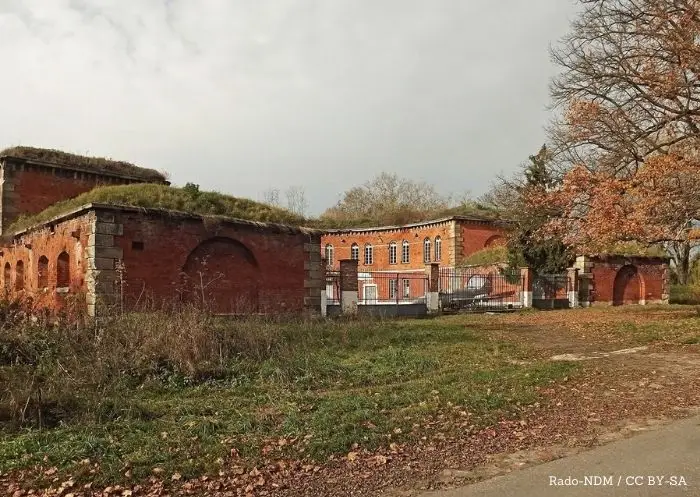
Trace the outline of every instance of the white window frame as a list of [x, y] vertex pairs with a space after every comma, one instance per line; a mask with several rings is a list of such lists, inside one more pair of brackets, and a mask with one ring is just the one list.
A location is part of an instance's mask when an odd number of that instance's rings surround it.
[[424, 263], [430, 263], [431, 261], [431, 248], [432, 250], [431, 242], [429, 238], [425, 238], [423, 244], [423, 259]]
[[359, 246], [356, 242], [351, 245], [351, 259], [355, 260], [359, 260]]
[[440, 236], [435, 237], [435, 249], [434, 247], [435, 255], [435, 259], [434, 257], [435, 262], [440, 262], [441, 260], [441, 249], [442, 241]]
[[391, 265], [397, 264], [397, 243], [393, 241], [389, 244], [389, 264], [393, 264]]
[[405, 278], [402, 281], [403, 294], [403, 298], [409, 298], [410, 296], [410, 279]]
[[334, 248], [332, 244], [326, 244], [325, 248], [325, 252], [326, 262], [327, 267], [331, 267], [333, 266], [334, 256]]
[[[363, 284], [362, 290], [363, 296], [363, 300], [365, 304], [377, 304], [379, 297], [377, 285], [378, 284], [373, 283], [369, 284]], [[367, 296], [367, 290], [370, 288], [374, 288], [375, 299], [369, 299]]]
[[396, 299], [398, 292], [398, 282], [397, 280], [393, 278], [389, 280], [389, 299], [392, 300]]
[[373, 263], [373, 246], [370, 244], [366, 244], [364, 248], [364, 264], [367, 265], [372, 265]]
[[410, 262], [410, 245], [408, 241], [404, 240], [403, 239], [402, 246], [402, 264], [409, 264]]

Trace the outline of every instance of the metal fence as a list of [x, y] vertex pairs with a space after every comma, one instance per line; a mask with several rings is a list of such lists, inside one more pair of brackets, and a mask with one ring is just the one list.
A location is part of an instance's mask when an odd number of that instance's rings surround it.
[[447, 267], [439, 269], [439, 294], [441, 307], [445, 311], [498, 311], [514, 309], [522, 307], [522, 292], [524, 284], [522, 275], [518, 272], [503, 272], [479, 273], [469, 268], [453, 268]]
[[358, 277], [358, 305], [392, 305], [425, 303], [427, 293], [429, 289], [427, 275], [423, 272], [416, 273], [402, 272], [391, 273], [387, 272], [359, 272]]
[[533, 279], [533, 307], [540, 309], [564, 309], [569, 307], [569, 300], [568, 293], [570, 289], [570, 283], [567, 273], [560, 274], [536, 274]]

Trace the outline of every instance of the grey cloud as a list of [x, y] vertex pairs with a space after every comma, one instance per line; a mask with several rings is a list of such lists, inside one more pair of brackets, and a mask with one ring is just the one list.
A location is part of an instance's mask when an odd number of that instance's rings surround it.
[[546, 47], [566, 32], [575, 5], [564, 0], [503, 1], [473, 0], [381, 0], [253, 0], [232, 2], [227, 0], [54, 0], [0, 0], [0, 56], [11, 71], [0, 84], [6, 99], [0, 130], [6, 144], [29, 144], [111, 156], [170, 171], [174, 183], [198, 182], [204, 187], [258, 199], [266, 188], [304, 185], [314, 214], [335, 202], [341, 192], [385, 170], [435, 183], [442, 192], [483, 192], [496, 172], [512, 170], [543, 142], [548, 79], [553, 72]]

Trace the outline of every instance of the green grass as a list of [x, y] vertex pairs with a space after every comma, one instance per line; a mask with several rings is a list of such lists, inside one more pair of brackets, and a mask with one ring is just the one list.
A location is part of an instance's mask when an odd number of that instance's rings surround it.
[[306, 221], [303, 217], [298, 216], [287, 210], [247, 199], [235, 197], [215, 192], [201, 191], [195, 185], [179, 188], [158, 184], [135, 184], [99, 187], [73, 198], [55, 204], [38, 214], [20, 217], [10, 228], [9, 232], [16, 232], [26, 228], [49, 220], [64, 213], [90, 203], [100, 203], [164, 209], [188, 212], [205, 216], [215, 216], [235, 218], [259, 222], [271, 222], [294, 225], [303, 225]]
[[493, 247], [485, 248], [474, 253], [465, 258], [463, 264], [468, 266], [479, 265], [488, 265], [506, 262], [508, 259], [508, 251], [506, 246], [495, 246]]
[[[176, 354], [156, 360], [169, 366], [159, 369], [146, 359], [165, 346], [161, 343], [139, 345], [128, 324], [121, 323], [119, 343], [132, 341], [132, 361], [117, 362], [125, 353], [115, 340], [97, 355], [114, 349], [113, 370], [123, 370], [131, 362], [132, 370], [108, 381], [110, 371], [87, 352], [81, 360], [88, 363], [82, 388], [68, 358], [60, 363], [75, 376], [71, 381], [55, 369], [64, 386], [73, 385], [75, 411], [48, 429], [38, 430], [35, 424], [20, 427], [6, 423], [0, 431], [0, 472], [41, 464], [79, 475], [86, 468], [80, 461], [100, 462], [100, 472], [89, 479], [110, 484], [124, 479], [125, 468], [130, 468], [133, 479], [144, 477], [155, 467], [189, 476], [215, 471], [234, 447], [250, 465], [259, 462], [266, 447], [276, 447], [272, 454], [323, 460], [332, 454], [346, 454], [355, 443], [368, 448], [400, 440], [411, 440], [424, 434], [421, 425], [428, 419], [444, 413], [446, 420], [459, 417], [460, 411], [469, 413], [470, 424], [481, 426], [538, 400], [535, 388], [571, 374], [576, 364], [539, 362], [516, 366], [513, 360], [527, 356], [527, 352], [510, 343], [493, 341], [476, 328], [468, 328], [453, 319], [399, 321], [210, 323], [215, 335], [202, 335], [202, 344], [214, 342], [211, 355], [221, 354], [215, 375], [207, 377], [199, 373], [213, 369], [212, 358], [203, 353], [193, 366]], [[48, 345], [47, 369], [55, 356], [71, 356]], [[157, 334], [166, 324], [160, 321], [144, 332]], [[168, 329], [161, 334], [178, 343], [177, 333]], [[96, 382], [102, 385], [100, 397], [94, 400]], [[1, 370], [21, 369], [6, 362]], [[181, 345], [182, 358], [193, 347]], [[279, 440], [297, 440], [280, 446]], [[174, 317], [186, 323], [186, 317]]]

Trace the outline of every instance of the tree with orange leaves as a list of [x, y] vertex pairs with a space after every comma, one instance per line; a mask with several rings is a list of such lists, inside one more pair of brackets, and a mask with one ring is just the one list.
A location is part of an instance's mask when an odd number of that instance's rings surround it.
[[565, 240], [582, 250], [602, 251], [620, 242], [633, 241], [648, 244], [664, 244], [672, 256], [681, 282], [687, 278], [694, 225], [700, 217], [700, 46], [700, 0], [580, 0], [583, 10], [572, 26], [571, 32], [552, 53], [553, 59], [563, 70], [550, 84], [554, 107], [560, 111], [549, 132], [555, 158], [553, 170], [559, 177], [561, 186], [536, 201], [549, 207], [558, 205], [562, 214], [548, 224], [548, 231], [563, 234]]

